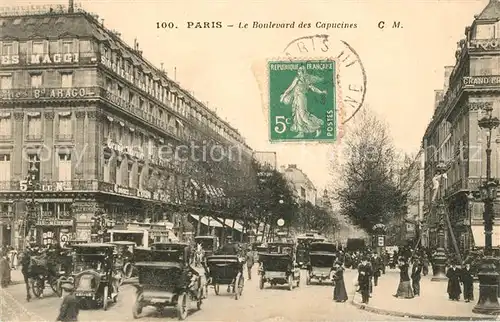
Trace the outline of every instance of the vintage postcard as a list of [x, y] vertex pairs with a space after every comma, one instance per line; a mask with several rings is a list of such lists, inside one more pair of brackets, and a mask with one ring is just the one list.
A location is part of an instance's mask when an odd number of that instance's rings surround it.
[[0, 8], [0, 321], [236, 321], [247, 322], [467, 320], [498, 320], [500, 316], [500, 76], [500, 0], [330, 1], [309, 0], [171, 1], [143, 0], [2, 0]]

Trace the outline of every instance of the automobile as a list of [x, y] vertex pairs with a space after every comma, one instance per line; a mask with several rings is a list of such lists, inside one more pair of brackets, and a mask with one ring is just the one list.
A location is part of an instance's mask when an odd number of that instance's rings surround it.
[[190, 302], [195, 300], [197, 309], [201, 309], [203, 294], [203, 289], [200, 276], [193, 273], [189, 265], [190, 249], [189, 245], [180, 243], [157, 243], [152, 245], [151, 249], [141, 248], [136, 249], [135, 263], [138, 273], [138, 282], [133, 284], [136, 288], [136, 298], [133, 307], [133, 317], [137, 319], [142, 313], [144, 307], [149, 306], [154, 306], [158, 312], [163, 312], [165, 307], [176, 307], [179, 320], [186, 319], [188, 312]]
[[300, 268], [297, 264], [295, 258], [295, 243], [269, 243], [268, 246], [267, 252], [259, 254], [260, 265], [259, 270], [260, 279], [259, 280], [259, 288], [263, 290], [265, 283], [269, 283], [273, 287], [277, 285], [287, 285], [289, 290], [293, 290], [294, 286], [299, 287], [300, 285]]
[[114, 241], [109, 243], [115, 246], [115, 268], [121, 272], [126, 279], [130, 278], [134, 275], [135, 271], [134, 264], [134, 259], [133, 255], [136, 244], [135, 242], [127, 241]]
[[232, 292], [237, 300], [241, 297], [244, 286], [243, 262], [238, 255], [227, 255], [222, 254], [218, 255], [207, 256], [206, 263], [208, 271], [207, 278], [207, 285], [212, 285], [216, 295], [219, 295], [219, 289], [220, 285], [227, 285], [227, 291], [228, 293]]
[[107, 311], [109, 299], [116, 303], [118, 292], [118, 282], [113, 273], [114, 257], [114, 246], [110, 244], [98, 243], [86, 243], [73, 245], [73, 263], [72, 276], [68, 279], [73, 282], [75, 291], [74, 294], [85, 305], [101, 307]]
[[337, 258], [337, 245], [332, 243], [324, 242], [316, 242], [310, 244], [309, 249], [309, 260], [307, 266], [307, 271], [306, 284], [310, 285], [312, 279], [316, 279], [320, 284], [324, 281], [330, 281], [330, 277], [333, 266]]
[[307, 264], [308, 260], [309, 247], [311, 243], [317, 242], [321, 242], [325, 240], [325, 237], [314, 231], [313, 231], [300, 235], [296, 237], [296, 241], [297, 245], [296, 250], [296, 260], [300, 267], [305, 268]]

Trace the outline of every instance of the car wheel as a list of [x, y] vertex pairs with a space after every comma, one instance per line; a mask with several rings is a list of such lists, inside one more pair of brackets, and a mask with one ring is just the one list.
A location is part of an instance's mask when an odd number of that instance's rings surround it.
[[184, 292], [179, 295], [177, 303], [177, 311], [179, 320], [185, 320], [187, 316], [188, 312], [188, 298], [186, 294]]
[[142, 294], [140, 295], [138, 295], [135, 301], [133, 308], [133, 315], [134, 319], [140, 318], [139, 317], [142, 312], [142, 298], [143, 298]]
[[293, 290], [293, 277], [291, 273], [288, 277], [288, 288], [290, 291]]

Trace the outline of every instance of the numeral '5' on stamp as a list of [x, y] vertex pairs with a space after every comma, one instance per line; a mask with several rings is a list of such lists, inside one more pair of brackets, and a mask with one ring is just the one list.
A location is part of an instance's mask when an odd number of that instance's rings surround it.
[[269, 61], [267, 65], [268, 73], [270, 141], [275, 142], [314, 141], [318, 142], [335, 141], [337, 134], [336, 80], [336, 62], [332, 60], [297, 60]]

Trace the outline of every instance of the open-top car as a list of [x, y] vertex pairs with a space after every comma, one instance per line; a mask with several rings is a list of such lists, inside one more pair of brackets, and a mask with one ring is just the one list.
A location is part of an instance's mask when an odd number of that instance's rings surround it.
[[176, 306], [179, 319], [183, 320], [187, 317], [189, 306], [191, 300], [195, 301], [198, 309], [201, 308], [203, 296], [203, 289], [200, 276], [189, 266], [190, 248], [188, 244], [160, 243], [156, 243], [151, 246], [151, 249], [137, 248], [134, 255], [135, 259], [135, 263], [138, 273], [138, 283], [133, 285], [137, 288], [136, 300], [133, 309], [133, 314], [134, 318], [138, 318], [142, 312], [143, 308], [147, 306], [154, 306], [161, 313], [165, 307]]
[[74, 252], [73, 259], [73, 266], [71, 279], [73, 280], [75, 291], [75, 295], [81, 302], [92, 303], [106, 310], [108, 306], [108, 300], [112, 300], [116, 302], [118, 291], [118, 284], [113, 272], [113, 267], [114, 259], [113, 255], [114, 246], [109, 244], [95, 243], [88, 243], [84, 244], [78, 244], [72, 246]]
[[336, 244], [325, 242], [315, 242], [310, 244], [309, 249], [309, 260], [307, 266], [307, 271], [306, 284], [309, 285], [312, 279], [316, 279], [321, 283], [324, 281], [329, 281], [332, 269], [337, 257], [337, 248]]
[[231, 292], [234, 294], [236, 301], [242, 294], [244, 285], [243, 262], [237, 254], [219, 254], [207, 257], [206, 261], [208, 273], [207, 285], [212, 285], [216, 295], [219, 295], [219, 289], [220, 285], [227, 285], [227, 293]]
[[[126, 241], [115, 241], [109, 243], [115, 246], [115, 269], [122, 273], [124, 278], [131, 278], [135, 273], [133, 253], [136, 246], [136, 242]], [[120, 280], [123, 281], [123, 279]]]
[[259, 284], [260, 289], [264, 288], [265, 283], [270, 283], [272, 287], [278, 285], [288, 285], [288, 290], [293, 290], [294, 286], [299, 287], [300, 283], [300, 269], [296, 263], [295, 258], [294, 243], [269, 243], [268, 245], [267, 252], [259, 254], [260, 263], [259, 272], [260, 277]]

